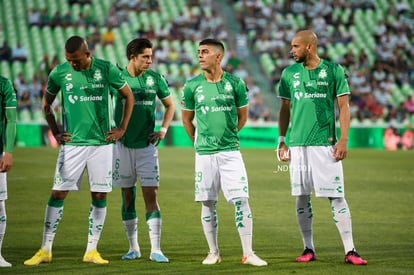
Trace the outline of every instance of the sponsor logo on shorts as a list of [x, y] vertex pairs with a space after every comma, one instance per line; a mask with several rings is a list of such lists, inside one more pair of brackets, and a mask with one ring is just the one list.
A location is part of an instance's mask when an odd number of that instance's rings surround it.
[[319, 188], [320, 191], [328, 191], [332, 192], [335, 191], [335, 188]]
[[105, 183], [95, 182], [91, 185], [94, 186], [103, 186], [106, 187], [111, 185], [109, 183]]

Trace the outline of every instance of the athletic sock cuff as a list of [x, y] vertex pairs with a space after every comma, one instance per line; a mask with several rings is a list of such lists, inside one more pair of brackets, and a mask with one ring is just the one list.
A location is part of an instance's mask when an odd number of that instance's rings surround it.
[[122, 211], [122, 219], [123, 221], [130, 220], [137, 218], [137, 216], [136, 212], [126, 212]]
[[155, 212], [146, 213], [146, 219], [147, 221], [154, 218], [161, 218], [161, 212], [159, 211], [153, 211]]
[[92, 205], [98, 208], [105, 208], [107, 205], [107, 201], [106, 199], [100, 200], [92, 199]]
[[56, 200], [52, 197], [50, 197], [47, 204], [49, 204], [47, 205], [53, 207], [57, 208], [62, 207], [64, 204], [64, 200]]

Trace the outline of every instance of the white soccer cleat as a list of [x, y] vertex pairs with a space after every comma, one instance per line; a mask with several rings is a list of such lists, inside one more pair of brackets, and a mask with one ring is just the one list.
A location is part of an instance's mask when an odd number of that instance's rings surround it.
[[242, 263], [245, 264], [256, 266], [267, 266], [267, 262], [263, 260], [253, 253], [242, 257]]
[[8, 262], [1, 256], [0, 257], [0, 267], [11, 267], [12, 265], [12, 264]]
[[221, 257], [216, 253], [212, 253], [210, 252], [207, 256], [202, 262], [202, 264], [210, 265], [214, 264], [222, 262], [221, 261]]

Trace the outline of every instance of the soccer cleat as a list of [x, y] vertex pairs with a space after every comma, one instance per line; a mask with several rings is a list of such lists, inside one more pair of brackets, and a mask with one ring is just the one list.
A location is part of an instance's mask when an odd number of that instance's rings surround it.
[[168, 258], [164, 256], [162, 252], [159, 252], [155, 253], [151, 253], [150, 256], [150, 260], [155, 262], [162, 263], [168, 263], [169, 261], [169, 259]]
[[97, 264], [108, 264], [109, 262], [108, 260], [104, 260], [101, 256], [99, 252], [96, 250], [92, 250], [90, 251], [85, 253], [83, 258], [83, 262], [85, 262]]
[[1, 256], [0, 257], [0, 267], [11, 267], [12, 265], [12, 264], [8, 262]]
[[202, 264], [210, 265], [214, 264], [222, 262], [221, 261], [221, 257], [216, 253], [212, 253], [210, 252], [207, 256], [202, 262]]
[[242, 263], [245, 264], [256, 266], [267, 266], [267, 262], [261, 259], [256, 255], [253, 253], [242, 257]]
[[28, 265], [30, 266], [34, 265], [38, 265], [41, 263], [48, 263], [52, 261], [52, 253], [49, 253], [45, 250], [41, 248], [37, 252], [33, 257], [29, 259], [24, 262], [24, 265]]
[[129, 252], [124, 255], [123, 255], [121, 259], [124, 260], [132, 260], [137, 259], [141, 257], [141, 253], [138, 251], [129, 251]]
[[350, 263], [354, 265], [366, 265], [367, 263], [367, 261], [361, 258], [359, 254], [353, 249], [347, 253], [345, 257], [345, 261], [346, 263]]
[[308, 248], [307, 248], [303, 251], [302, 255], [296, 258], [296, 262], [308, 262], [316, 260], [315, 254], [313, 250]]

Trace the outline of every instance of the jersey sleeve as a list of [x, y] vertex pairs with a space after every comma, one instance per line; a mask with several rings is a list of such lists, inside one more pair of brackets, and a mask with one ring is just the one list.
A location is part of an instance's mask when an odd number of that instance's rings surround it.
[[14, 108], [14, 110], [17, 106], [16, 94], [12, 84], [10, 80], [7, 80], [3, 88], [3, 96], [5, 100], [4, 101], [4, 106], [2, 106], [6, 109], [10, 108]]
[[335, 90], [336, 96], [340, 96], [343, 95], [348, 94], [351, 92], [350, 91], [346, 75], [345, 76], [345, 72], [342, 66], [341, 65], [337, 65], [335, 73]]
[[60, 90], [60, 84], [58, 72], [58, 66], [54, 68], [49, 75], [47, 83], [47, 86], [46, 91], [52, 94], [56, 95]]
[[193, 92], [188, 82], [183, 86], [181, 105], [182, 105], [182, 109], [187, 110], [194, 111], [195, 107], [195, 104]]
[[120, 69], [115, 66], [111, 63], [110, 62], [109, 68], [109, 72], [110, 86], [117, 90], [121, 89], [121, 88], [127, 84], [126, 80], [125, 79], [122, 75], [122, 73]]
[[158, 98], [162, 100], [163, 99], [168, 98], [166, 97], [170, 96], [170, 93], [167, 81], [166, 80], [162, 75], [159, 75], [158, 82], [158, 87], [157, 94]]
[[236, 105], [238, 108], [243, 107], [248, 105], [248, 101], [247, 88], [245, 83], [241, 78], [237, 83], [235, 97], [235, 101]]
[[291, 99], [291, 96], [289, 88], [289, 84], [287, 80], [286, 73], [287, 75], [286, 70], [283, 70], [280, 81], [279, 88], [278, 87], [279, 96], [280, 98]]

